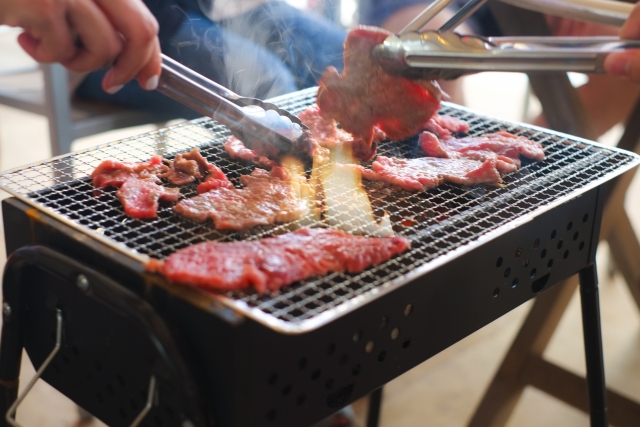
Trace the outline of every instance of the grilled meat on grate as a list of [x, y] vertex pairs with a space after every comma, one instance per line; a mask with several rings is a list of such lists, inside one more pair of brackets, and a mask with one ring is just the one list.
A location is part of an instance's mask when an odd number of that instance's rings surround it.
[[254, 286], [258, 292], [275, 291], [281, 287], [315, 275], [324, 275], [330, 272], [340, 271], [359, 272], [372, 265], [377, 265], [410, 247], [410, 241], [403, 237], [376, 238], [355, 236], [338, 230], [301, 228], [293, 232], [262, 240], [243, 242], [206, 242], [184, 248], [169, 256], [163, 263], [156, 261], [149, 264], [148, 269], [158, 270], [168, 278], [178, 283], [222, 290], [239, 290]]

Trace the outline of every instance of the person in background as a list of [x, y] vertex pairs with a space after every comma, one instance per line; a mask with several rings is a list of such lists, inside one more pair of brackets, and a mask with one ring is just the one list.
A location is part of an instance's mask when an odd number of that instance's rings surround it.
[[[194, 118], [199, 116], [196, 112], [153, 90], [157, 87], [161, 64], [160, 51], [209, 78], [244, 96], [267, 98], [315, 85], [325, 68], [330, 65], [342, 70], [343, 44], [347, 34], [340, 26], [314, 14], [294, 8], [283, 1], [252, 0], [59, 0], [0, 0], [0, 24], [23, 27], [26, 31], [18, 37], [21, 45], [38, 62], [59, 62], [73, 72], [84, 73], [74, 93], [78, 98], [152, 111], [171, 112], [177, 117]], [[140, 85], [128, 81], [137, 76]]]

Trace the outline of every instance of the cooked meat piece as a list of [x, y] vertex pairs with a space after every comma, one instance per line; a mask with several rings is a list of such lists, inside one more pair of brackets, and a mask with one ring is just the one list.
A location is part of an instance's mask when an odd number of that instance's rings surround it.
[[279, 167], [274, 167], [270, 173], [261, 169], [255, 169], [251, 175], [244, 175], [239, 179], [245, 188], [220, 188], [211, 190], [194, 197], [183, 200], [173, 208], [176, 212], [197, 222], [205, 222], [209, 217], [213, 220], [217, 229], [238, 230], [245, 230], [255, 226], [289, 222], [300, 218], [308, 213], [309, 208], [306, 202], [296, 196], [295, 191], [291, 183], [291, 176], [286, 169]]
[[166, 188], [158, 184], [152, 179], [143, 179], [136, 177], [130, 177], [121, 185], [116, 194], [122, 203], [126, 214], [134, 218], [155, 218], [157, 215], [158, 201], [174, 202], [178, 200], [180, 196], [179, 188]]
[[545, 155], [541, 144], [524, 137], [515, 135], [505, 132], [501, 132], [475, 137], [470, 137], [458, 139], [448, 138], [440, 141], [431, 132], [423, 132], [420, 136], [419, 144], [423, 151], [431, 156], [455, 159], [463, 158], [482, 161], [495, 158], [497, 169], [502, 173], [509, 173], [517, 170], [521, 166], [520, 155], [535, 160], [544, 160]]
[[246, 147], [245, 144], [234, 136], [232, 136], [224, 142], [224, 148], [232, 159], [239, 159], [250, 162], [265, 169], [270, 169], [277, 165], [276, 162], [264, 156], [260, 155], [254, 150]]
[[230, 188], [234, 186], [228, 180], [225, 174], [216, 166], [208, 162], [201, 154], [197, 147], [186, 153], [177, 153], [173, 161], [164, 159], [170, 166], [167, 171], [158, 176], [167, 179], [176, 185], [184, 185], [199, 180], [208, 180], [213, 179], [219, 181], [216, 186]]
[[245, 289], [252, 286], [259, 292], [273, 291], [299, 280], [336, 271], [360, 272], [369, 266], [379, 264], [410, 247], [410, 241], [403, 237], [377, 238], [357, 237], [341, 231], [330, 229], [315, 229], [301, 228], [294, 232], [254, 241], [224, 242], [206, 242], [190, 246], [173, 253], [162, 263], [155, 260], [148, 265], [149, 269], [158, 270], [169, 279], [178, 283], [225, 291]]
[[324, 116], [339, 122], [344, 130], [363, 140], [367, 147], [372, 143], [374, 125], [378, 126], [390, 139], [400, 140], [418, 133], [438, 109], [443, 94], [435, 82], [423, 80], [411, 80], [387, 74], [371, 60], [371, 52], [373, 47], [383, 42], [391, 33], [375, 27], [359, 27], [350, 31], [345, 42], [344, 60], [345, 66], [341, 76], [334, 67], [329, 67], [324, 73], [320, 81], [317, 102]]
[[449, 116], [436, 114], [430, 119], [428, 121], [425, 127], [427, 130], [433, 133], [439, 138], [450, 138], [453, 133], [468, 133], [469, 129], [469, 123], [463, 120]]
[[430, 158], [402, 159], [382, 156], [378, 156], [372, 164], [372, 168], [368, 169], [360, 166], [355, 166], [361, 170], [362, 178], [369, 180], [382, 181], [409, 191], [420, 191], [435, 187], [444, 182], [450, 182], [467, 186], [481, 184], [499, 185], [502, 181], [496, 166], [495, 158], [483, 162], [465, 159], [450, 159]]
[[154, 180], [156, 175], [166, 171], [166, 167], [162, 163], [162, 158], [159, 156], [154, 156], [147, 162], [141, 162], [137, 163], [131, 162], [122, 162], [111, 160], [104, 161], [97, 166], [90, 176], [95, 187], [101, 188], [109, 186], [120, 187], [129, 177], [149, 178]]

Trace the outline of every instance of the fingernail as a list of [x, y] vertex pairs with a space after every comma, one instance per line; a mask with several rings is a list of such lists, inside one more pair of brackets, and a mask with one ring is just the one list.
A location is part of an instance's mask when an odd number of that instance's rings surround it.
[[155, 75], [147, 80], [145, 84], [145, 89], [149, 91], [154, 90], [158, 87], [159, 80], [159, 76]]
[[122, 89], [124, 85], [116, 85], [118, 86], [113, 86], [106, 89], [106, 92], [112, 95], [116, 93]]
[[626, 57], [623, 56], [619, 57], [615, 57], [610, 60], [608, 64], [608, 72], [613, 75], [618, 76], [626, 76], [629, 74], [630, 66], [630, 60]]

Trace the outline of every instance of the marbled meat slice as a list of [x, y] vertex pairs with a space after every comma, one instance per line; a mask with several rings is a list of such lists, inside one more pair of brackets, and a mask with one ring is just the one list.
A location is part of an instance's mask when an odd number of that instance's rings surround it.
[[403, 237], [376, 238], [356, 236], [333, 229], [317, 229], [301, 228], [294, 232], [254, 241], [222, 242], [206, 242], [190, 246], [171, 254], [163, 263], [155, 261], [149, 264], [148, 268], [158, 270], [170, 280], [182, 284], [224, 291], [239, 290], [253, 286], [258, 292], [275, 291], [281, 287], [315, 275], [323, 275], [333, 271], [347, 271], [357, 273], [372, 265], [377, 265], [402, 252], [410, 247], [410, 241]]
[[435, 134], [439, 138], [450, 138], [452, 134], [461, 133], [468, 133], [469, 129], [469, 123], [463, 120], [453, 117], [445, 115], [440, 115], [436, 114], [425, 124], [425, 129]]
[[433, 134], [429, 132], [423, 132], [420, 136], [419, 145], [426, 154], [436, 157], [455, 159], [463, 158], [482, 161], [495, 158], [497, 169], [502, 173], [509, 173], [517, 170], [521, 166], [520, 155], [535, 160], [544, 160], [545, 156], [542, 145], [537, 142], [524, 137], [505, 132], [501, 132], [475, 137], [459, 138], [449, 138], [440, 140]]
[[495, 158], [483, 162], [465, 159], [446, 159], [425, 157], [412, 159], [402, 159], [382, 156], [378, 156], [372, 164], [372, 169], [357, 166], [361, 171], [363, 179], [385, 182], [408, 191], [421, 191], [435, 187], [444, 182], [449, 182], [466, 186], [481, 184], [499, 185], [502, 181], [496, 166]]
[[95, 187], [101, 188], [109, 186], [120, 187], [129, 177], [148, 178], [155, 181], [157, 175], [168, 170], [162, 163], [162, 158], [159, 156], [154, 156], [147, 162], [122, 162], [111, 160], [106, 160], [99, 164], [91, 174], [92, 182]]
[[288, 171], [281, 167], [274, 167], [270, 173], [261, 169], [255, 169], [251, 175], [244, 175], [239, 178], [244, 188], [220, 188], [211, 190], [194, 197], [182, 200], [173, 208], [176, 212], [197, 222], [204, 222], [209, 218], [214, 221], [216, 229], [235, 230], [245, 230], [254, 226], [290, 222], [303, 217], [310, 211], [306, 201], [297, 197], [291, 181], [291, 177]]
[[344, 130], [363, 140], [368, 147], [373, 139], [374, 126], [378, 126], [391, 140], [399, 140], [417, 134], [438, 109], [444, 95], [435, 82], [424, 80], [411, 80], [387, 74], [371, 60], [371, 52], [374, 46], [382, 43], [391, 33], [375, 27], [359, 27], [350, 31], [345, 42], [344, 60], [345, 66], [341, 76], [334, 67], [329, 67], [324, 73], [320, 81], [317, 102], [324, 116], [339, 122]]
[[136, 177], [130, 177], [121, 185], [116, 194], [123, 205], [126, 214], [134, 218], [138, 218], [142, 219], [149, 218], [157, 217], [158, 201], [174, 202], [179, 199], [180, 193], [178, 188], [166, 188], [160, 185], [151, 179], [143, 179]]
[[159, 177], [167, 179], [176, 185], [183, 185], [202, 180], [206, 181], [215, 180], [217, 187], [223, 187], [232, 188], [233, 186], [224, 173], [216, 166], [208, 162], [201, 154], [197, 147], [186, 153], [177, 153], [173, 161], [164, 159], [169, 166], [166, 172], [159, 174]]

